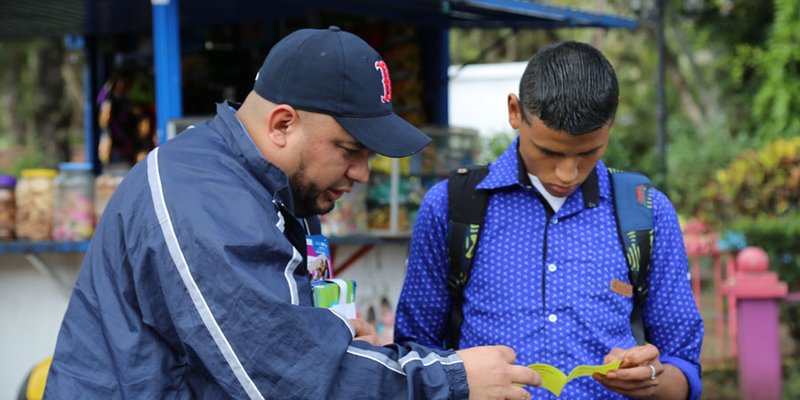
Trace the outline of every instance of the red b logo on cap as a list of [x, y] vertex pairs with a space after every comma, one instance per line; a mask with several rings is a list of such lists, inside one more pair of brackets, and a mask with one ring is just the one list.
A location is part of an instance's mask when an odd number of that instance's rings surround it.
[[383, 94], [381, 97], [381, 102], [384, 103], [390, 102], [392, 97], [391, 92], [392, 92], [391, 83], [389, 72], [388, 68], [386, 64], [383, 60], [375, 61], [375, 68], [380, 71], [382, 79], [381, 81], [383, 86]]

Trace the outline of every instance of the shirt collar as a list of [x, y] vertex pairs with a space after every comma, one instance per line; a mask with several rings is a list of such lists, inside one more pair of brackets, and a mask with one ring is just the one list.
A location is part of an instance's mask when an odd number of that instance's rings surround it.
[[[485, 179], [476, 186], [477, 189], [484, 189], [492, 191], [515, 186], [535, 190], [528, 177], [525, 169], [521, 167], [523, 163], [518, 150], [519, 136], [514, 141], [508, 147], [489, 167], [489, 172]], [[601, 199], [610, 199], [610, 185], [607, 168], [600, 160], [596, 166], [579, 188], [568, 197], [568, 203], [571, 197], [579, 197], [585, 208], [592, 208], [598, 205]]]

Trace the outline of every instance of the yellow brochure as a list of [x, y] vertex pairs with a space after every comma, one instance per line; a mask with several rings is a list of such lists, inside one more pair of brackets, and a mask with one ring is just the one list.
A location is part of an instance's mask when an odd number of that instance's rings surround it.
[[610, 371], [617, 370], [622, 362], [618, 360], [607, 364], [594, 366], [586, 365], [575, 366], [568, 376], [553, 366], [546, 364], [532, 364], [527, 367], [539, 373], [542, 378], [542, 387], [548, 390], [558, 397], [566, 384], [573, 379], [578, 377], [589, 376], [596, 372], [605, 375]]

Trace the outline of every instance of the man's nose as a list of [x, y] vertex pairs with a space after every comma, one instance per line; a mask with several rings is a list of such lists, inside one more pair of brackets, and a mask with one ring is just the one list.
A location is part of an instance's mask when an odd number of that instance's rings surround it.
[[566, 157], [557, 164], [556, 169], [556, 176], [562, 184], [570, 184], [574, 183], [578, 176], [579, 164], [577, 159], [570, 157]]
[[348, 179], [358, 182], [362, 184], [366, 184], [369, 178], [369, 169], [368, 156], [364, 155], [363, 157], [359, 157], [348, 169], [346, 175]]

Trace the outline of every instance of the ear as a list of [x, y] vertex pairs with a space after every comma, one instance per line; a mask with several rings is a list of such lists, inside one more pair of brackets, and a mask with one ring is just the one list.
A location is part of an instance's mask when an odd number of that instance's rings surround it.
[[267, 118], [268, 136], [271, 142], [278, 147], [282, 147], [286, 146], [289, 127], [291, 124], [296, 123], [298, 118], [297, 111], [292, 107], [284, 103], [273, 108], [270, 112]]
[[513, 129], [518, 129], [522, 121], [521, 116], [521, 112], [519, 98], [514, 94], [509, 94], [507, 99], [508, 107], [508, 117], [509, 123]]

